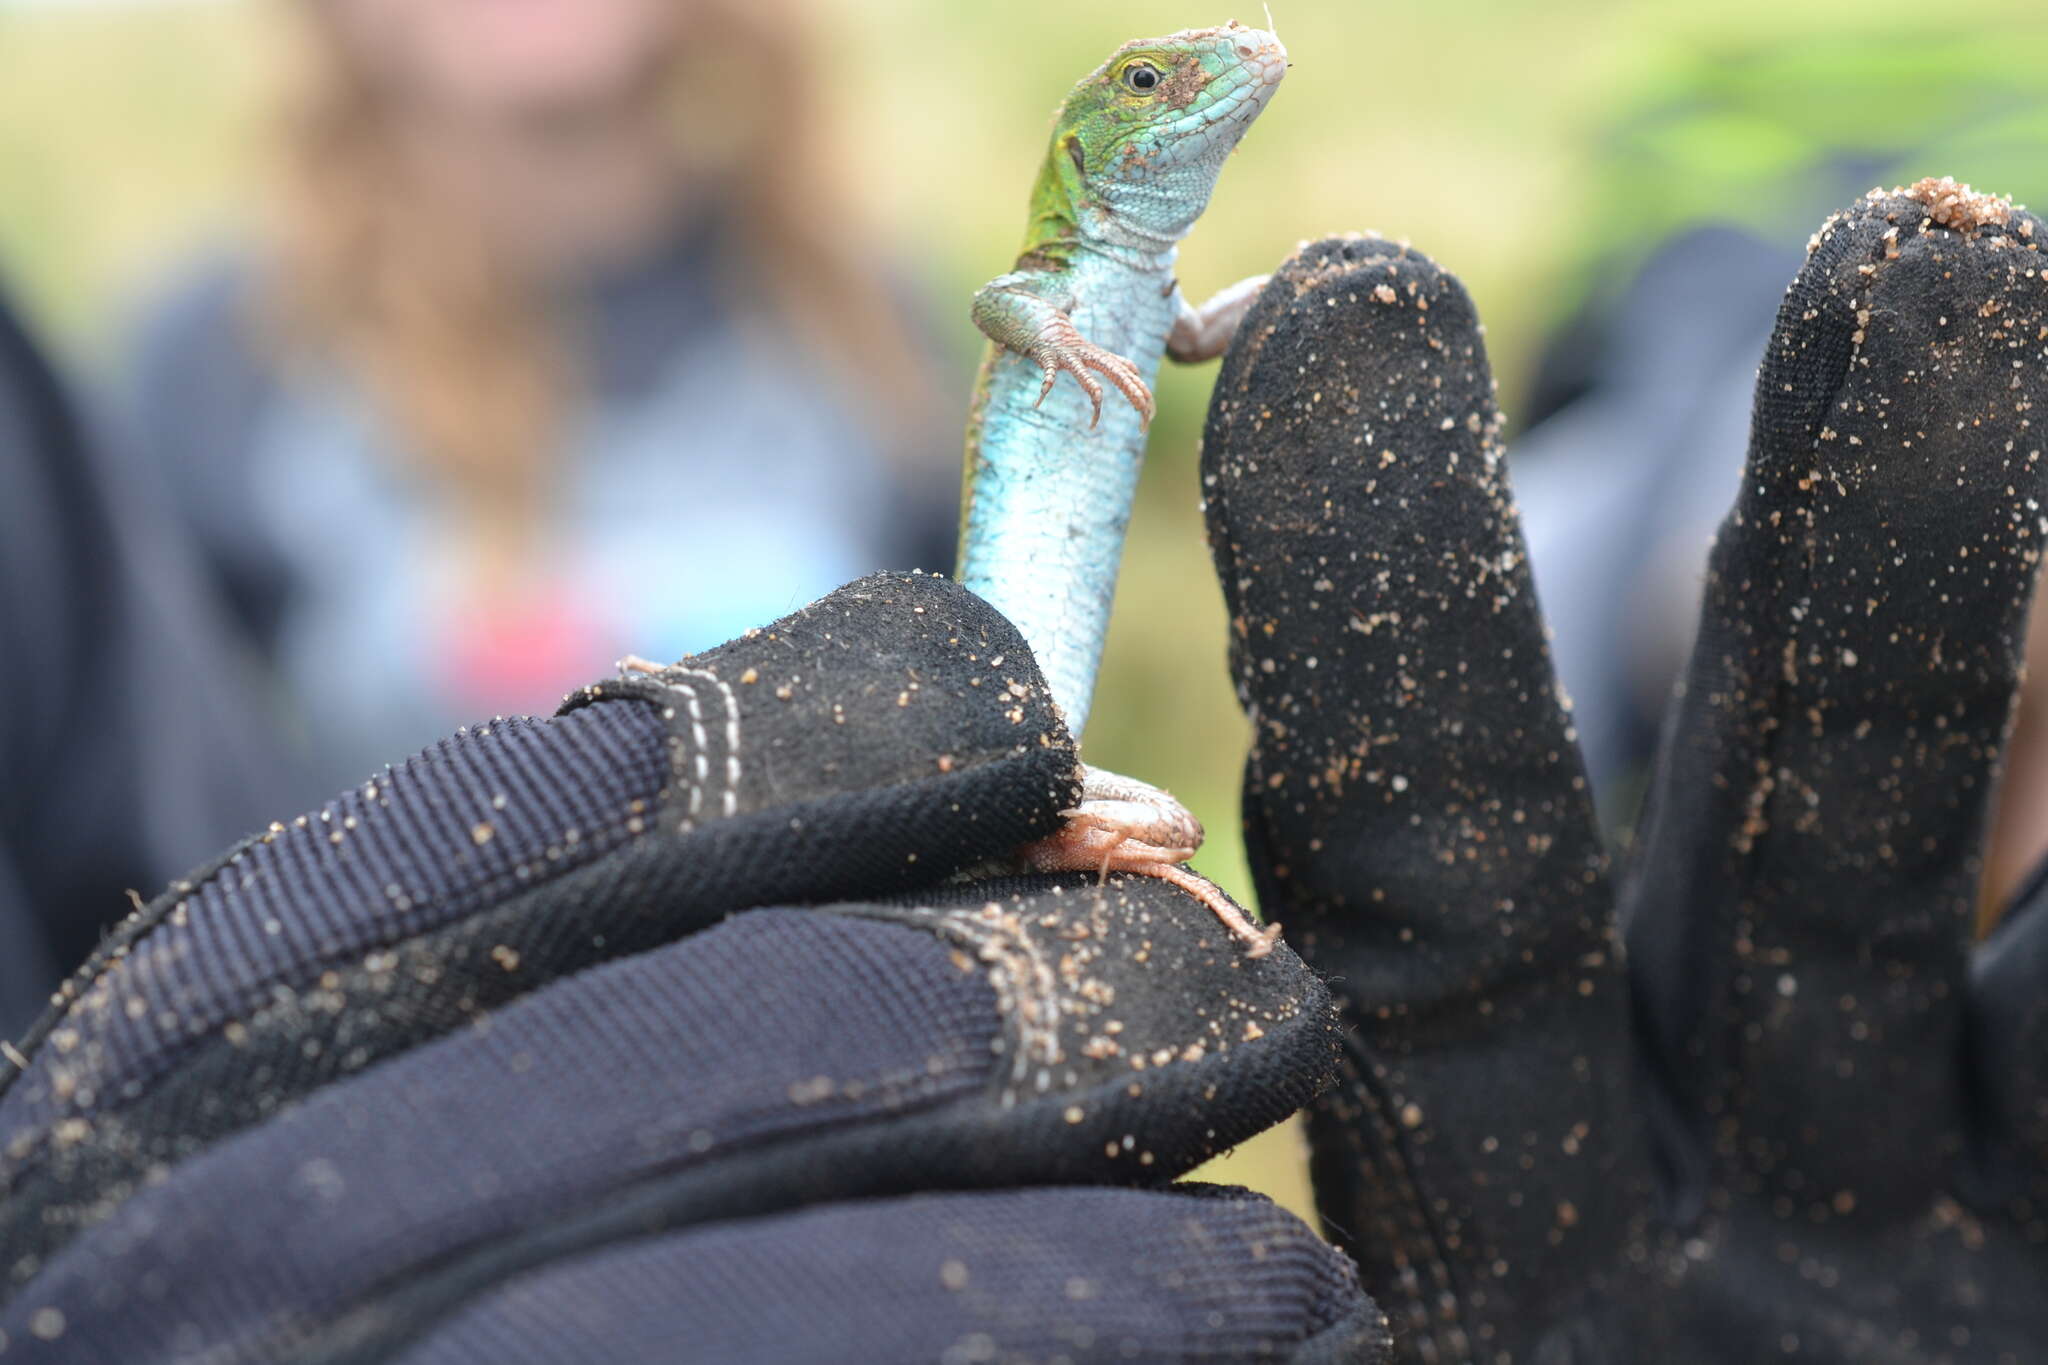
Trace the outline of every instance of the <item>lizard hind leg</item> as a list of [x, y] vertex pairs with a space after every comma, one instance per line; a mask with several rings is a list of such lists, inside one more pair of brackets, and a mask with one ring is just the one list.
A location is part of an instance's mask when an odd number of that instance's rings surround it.
[[1104, 879], [1111, 870], [1167, 880], [1208, 907], [1234, 936], [1247, 944], [1247, 957], [1264, 957], [1280, 935], [1279, 925], [1259, 927], [1218, 887], [1182, 865], [1200, 848], [1204, 833], [1198, 820], [1169, 793], [1145, 783], [1084, 765], [1082, 799], [1077, 807], [1064, 813], [1068, 820], [1060, 831], [1021, 850], [1022, 861], [1034, 871], [1095, 871]]
[[1122, 869], [1165, 880], [1200, 901], [1211, 910], [1231, 933], [1247, 945], [1246, 956], [1254, 959], [1267, 955], [1280, 937], [1283, 927], [1276, 922], [1259, 927], [1217, 885], [1182, 865], [1161, 862], [1147, 865], [1130, 866]]

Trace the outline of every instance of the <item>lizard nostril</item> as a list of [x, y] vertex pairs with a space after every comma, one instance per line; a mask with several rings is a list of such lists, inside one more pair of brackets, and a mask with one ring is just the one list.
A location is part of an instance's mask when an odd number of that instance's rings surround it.
[[1239, 43], [1236, 49], [1239, 56], [1247, 60], [1252, 58], [1257, 54], [1257, 49], [1249, 43]]

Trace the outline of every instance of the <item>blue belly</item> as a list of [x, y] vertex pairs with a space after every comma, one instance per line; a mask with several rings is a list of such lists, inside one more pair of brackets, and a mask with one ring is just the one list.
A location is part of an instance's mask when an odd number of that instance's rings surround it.
[[[1042, 405], [1035, 407], [1043, 378], [1037, 364], [1006, 350], [996, 355], [980, 428], [981, 446], [969, 455], [969, 488], [959, 572], [961, 582], [1007, 615], [1028, 641], [1077, 742], [1087, 720], [1145, 445], [1138, 415], [1125, 397], [1105, 380], [1101, 422], [1090, 431], [1091, 404], [1077, 381], [1063, 373]], [[1070, 315], [1084, 337], [1131, 360], [1150, 386], [1156, 377], [1175, 306], [1167, 294], [1171, 276], [1088, 258], [1074, 266], [1076, 304]]]

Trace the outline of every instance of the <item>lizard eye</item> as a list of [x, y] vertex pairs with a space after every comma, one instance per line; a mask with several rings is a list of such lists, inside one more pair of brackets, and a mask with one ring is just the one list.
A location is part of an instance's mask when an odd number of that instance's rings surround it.
[[1128, 67], [1124, 74], [1124, 83], [1135, 92], [1146, 93], [1151, 91], [1159, 85], [1161, 78], [1160, 72], [1150, 64], [1139, 62]]

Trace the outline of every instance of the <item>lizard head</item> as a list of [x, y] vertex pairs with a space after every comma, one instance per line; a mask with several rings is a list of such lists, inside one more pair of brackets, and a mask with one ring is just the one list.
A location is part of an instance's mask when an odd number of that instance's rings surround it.
[[1126, 43], [1069, 93], [1056, 122], [1051, 156], [1069, 188], [1076, 211], [1153, 236], [1178, 239], [1203, 211], [1223, 162], [1277, 88], [1286, 70], [1286, 50], [1274, 34], [1234, 23]]

